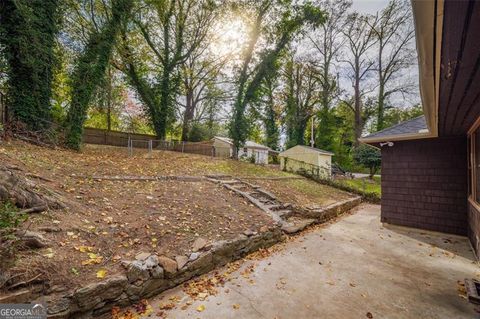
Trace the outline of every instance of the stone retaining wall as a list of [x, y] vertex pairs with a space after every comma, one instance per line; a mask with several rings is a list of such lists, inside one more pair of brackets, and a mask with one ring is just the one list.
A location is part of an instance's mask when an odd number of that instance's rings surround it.
[[[135, 303], [142, 299], [151, 297], [180, 284], [194, 277], [207, 273], [232, 261], [237, 260], [261, 248], [266, 248], [284, 240], [286, 234], [297, 233], [312, 224], [325, 222], [337, 216], [350, 210], [361, 202], [361, 197], [356, 197], [324, 207], [303, 211], [298, 214], [287, 214], [278, 216], [276, 225], [270, 228], [262, 227], [259, 233], [248, 231], [232, 240], [223, 240], [209, 244], [205, 241], [198, 245], [194, 244], [193, 251], [190, 255], [178, 256], [173, 260], [164, 256], [151, 255], [142, 253], [136, 256], [136, 260], [121, 262], [125, 269], [125, 273], [112, 276], [105, 280], [89, 284], [65, 295], [52, 295], [43, 297], [35, 302], [46, 302], [48, 307], [48, 318], [90, 318], [110, 311], [113, 306], [125, 306]], [[254, 188], [256, 193], [271, 200], [275, 199], [274, 195], [262, 190], [258, 187], [245, 182], [227, 180], [221, 183], [230, 190], [230, 183], [240, 183]], [[254, 197], [247, 194], [250, 201], [258, 201]], [[234, 188], [236, 192], [246, 193]], [[261, 208], [267, 204], [260, 203]]]
[[350, 210], [360, 204], [362, 200], [360, 196], [356, 196], [358, 197], [351, 198], [343, 201], [337, 202], [328, 206], [318, 209], [310, 210], [304, 214], [310, 218], [314, 218], [319, 223], [325, 222], [345, 212]]
[[113, 276], [103, 281], [90, 284], [64, 296], [47, 297], [47, 301], [49, 318], [75, 318], [96, 316], [109, 311], [114, 306], [125, 306], [160, 293], [194, 277], [208, 272], [218, 267], [224, 266], [229, 262], [239, 259], [250, 253], [254, 252], [261, 248], [267, 248], [283, 240], [284, 236], [280, 228], [276, 227], [257, 234], [241, 235], [232, 240], [216, 242], [200, 252], [191, 254], [187, 263], [177, 270], [170, 269], [168, 273], [161, 265], [162, 261], [155, 255], [151, 255], [142, 260], [126, 261], [122, 262], [126, 269], [126, 273]]

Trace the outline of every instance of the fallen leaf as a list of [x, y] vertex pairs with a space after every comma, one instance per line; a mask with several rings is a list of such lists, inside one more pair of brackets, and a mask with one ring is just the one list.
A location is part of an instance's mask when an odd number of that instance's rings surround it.
[[93, 253], [89, 253], [89, 259], [84, 261], [82, 261], [82, 265], [89, 265], [98, 264], [102, 262], [103, 258], [102, 256], [97, 256], [97, 255]]
[[78, 247], [73, 247], [77, 250], [81, 252], [93, 252], [94, 248], [90, 246], [80, 246]]
[[233, 307], [233, 309], [237, 310], [238, 308], [239, 310], [240, 306], [239, 304], [234, 304]]
[[198, 306], [196, 309], [198, 312], [203, 312], [205, 310], [205, 306], [203, 305]]
[[106, 276], [107, 272], [105, 269], [101, 269], [97, 271], [96, 276], [98, 278], [104, 278]]
[[42, 256], [44, 256], [48, 258], [52, 258], [54, 257], [54, 253], [52, 248], [47, 248], [47, 253], [46, 253]]

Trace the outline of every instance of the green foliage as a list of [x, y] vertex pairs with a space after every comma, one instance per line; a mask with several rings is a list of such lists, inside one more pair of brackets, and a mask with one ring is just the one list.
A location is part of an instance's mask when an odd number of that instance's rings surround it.
[[[199, 52], [203, 51], [211, 27], [217, 14], [217, 2], [210, 0], [203, 1], [189, 0], [174, 1], [150, 0], [137, 12], [134, 21], [137, 28], [125, 35], [125, 46], [122, 58], [127, 67], [126, 72], [142, 100], [151, 119], [152, 124], [159, 139], [165, 139], [169, 130], [174, 130], [176, 116], [176, 100], [181, 90], [182, 75], [181, 68], [191, 56], [198, 58]], [[131, 46], [128, 42], [139, 37], [144, 38], [138, 42], [140, 48]], [[134, 55], [140, 51], [142, 52], [142, 59], [138, 59]], [[146, 64], [145, 57], [151, 62]]]
[[53, 69], [52, 89], [51, 110], [51, 114], [54, 122], [62, 125], [65, 124], [67, 113], [67, 107], [71, 94], [71, 89], [69, 81], [67, 58], [67, 54], [62, 46], [58, 42], [54, 49], [57, 61]]
[[316, 147], [329, 151], [334, 151], [334, 146], [332, 142], [335, 138], [340, 123], [339, 118], [335, 117], [334, 110], [323, 108], [317, 113], [318, 121], [318, 127], [316, 131], [316, 135], [315, 142]]
[[0, 203], [0, 231], [6, 231], [8, 232], [17, 227], [26, 220], [27, 216], [24, 214], [19, 214], [16, 207], [10, 202]]
[[269, 147], [273, 150], [278, 150], [279, 146], [279, 142], [280, 134], [277, 122], [277, 115], [272, 106], [267, 106], [266, 110], [265, 131], [266, 138], [265, 139], [265, 145]]
[[1, 5], [0, 16], [0, 42], [4, 48], [8, 69], [8, 96], [8, 104], [13, 113], [14, 118], [26, 124], [28, 129], [37, 130], [48, 128], [51, 120], [50, 107], [52, 75], [52, 71], [55, 64], [54, 45], [57, 32], [59, 0], [4, 0]]
[[274, 78], [266, 78], [262, 86], [261, 90], [262, 90], [261, 94], [265, 96], [265, 100], [260, 101], [260, 105], [263, 105], [263, 114], [259, 116], [263, 119], [265, 136], [264, 140], [260, 142], [274, 150], [278, 150], [279, 148], [280, 133], [279, 122], [280, 113], [277, 109], [275, 98], [275, 92], [277, 88], [278, 84], [278, 80], [275, 76]]
[[[103, 109], [99, 110], [96, 108], [92, 108], [88, 113], [87, 119], [84, 124], [85, 127], [89, 127], [103, 129], [108, 129], [108, 124], [107, 113]], [[120, 120], [117, 114], [111, 114], [111, 130], [119, 130], [120, 126]]]
[[[311, 175], [306, 170], [300, 173], [300, 174], [317, 182], [321, 184], [326, 185], [340, 189], [346, 191], [350, 193], [356, 194], [361, 196], [363, 200], [373, 203], [380, 203], [381, 198], [381, 194], [378, 188], [374, 186], [373, 189], [369, 189], [361, 187], [358, 187], [358, 185], [354, 184], [353, 185], [345, 182], [345, 180], [335, 180], [322, 178], [318, 176]], [[376, 183], [375, 181], [372, 183]]]
[[200, 123], [194, 123], [191, 128], [189, 133], [188, 140], [189, 141], [193, 142], [197, 142], [209, 140], [213, 138], [216, 134], [216, 129], [208, 126], [208, 125]]
[[323, 11], [307, 2], [300, 6], [290, 6], [288, 3], [283, 5], [289, 8], [283, 12], [282, 17], [275, 27], [273, 44], [271, 49], [266, 50], [260, 54], [259, 61], [253, 73], [249, 74], [248, 69], [252, 61], [253, 54], [262, 29], [262, 22], [270, 7], [271, 1], [264, 1], [257, 13], [256, 23], [251, 33], [247, 51], [243, 63], [243, 67], [239, 77], [236, 100], [235, 100], [233, 114], [230, 126], [230, 136], [232, 137], [234, 145], [237, 149], [244, 143], [248, 134], [248, 124], [245, 117], [245, 112], [248, 105], [255, 102], [258, 98], [258, 93], [262, 83], [266, 78], [273, 77], [279, 68], [278, 61], [286, 47], [305, 25], [310, 25], [315, 27], [321, 24], [326, 20]]
[[136, 133], [154, 135], [154, 131], [149, 121], [143, 116], [136, 116], [132, 117], [129, 117], [127, 123], [122, 125], [121, 128], [122, 131], [132, 132]]
[[354, 160], [358, 163], [368, 168], [370, 172], [370, 178], [372, 178], [380, 167], [381, 165], [381, 155], [380, 150], [371, 146], [364, 144], [362, 144], [356, 148], [353, 155]]
[[79, 58], [72, 77], [72, 98], [67, 120], [67, 136], [66, 145], [74, 149], [79, 149], [82, 140], [83, 126], [87, 116], [88, 107], [98, 85], [101, 84], [106, 72], [117, 37], [130, 14], [133, 4], [133, 0], [113, 0], [111, 17], [99, 32], [95, 31], [91, 34], [88, 42], [82, 54]]
[[344, 169], [351, 171], [353, 171], [355, 164], [352, 157], [353, 146], [355, 138], [354, 133], [354, 114], [345, 103], [339, 103], [333, 110], [334, 116], [333, 114], [334, 120], [331, 124], [334, 131], [332, 138], [330, 141], [331, 145], [331, 149], [334, 154], [333, 160]]
[[5, 262], [0, 263], [0, 270], [4, 270], [3, 268], [7, 266], [7, 261], [14, 261], [13, 257], [18, 249], [17, 244], [18, 240], [16, 236], [16, 231], [18, 227], [22, 223], [27, 220], [27, 215], [23, 214], [19, 214], [16, 207], [12, 203], [7, 201], [8, 202], [0, 202], [0, 259]]
[[367, 178], [344, 179], [343, 179], [335, 181], [338, 183], [341, 183], [363, 192], [366, 193], [372, 193], [377, 194], [380, 198], [381, 194], [381, 178], [377, 176], [373, 176], [375, 177], [371, 179]]
[[305, 113], [309, 111], [304, 109], [297, 100], [296, 97], [301, 88], [295, 86], [296, 80], [295, 76], [301, 76], [302, 72], [296, 72], [300, 66], [295, 64], [293, 60], [289, 59], [285, 65], [286, 94], [285, 109], [285, 117], [287, 138], [286, 147], [287, 149], [297, 145], [305, 145], [305, 138], [304, 136], [309, 116]]
[[389, 127], [400, 123], [423, 115], [423, 110], [421, 105], [415, 105], [410, 107], [404, 108], [389, 108], [385, 114], [384, 123], [384, 127]]

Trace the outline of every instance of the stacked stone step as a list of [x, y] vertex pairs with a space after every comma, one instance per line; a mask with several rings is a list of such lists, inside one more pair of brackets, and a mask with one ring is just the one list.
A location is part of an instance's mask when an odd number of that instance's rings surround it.
[[252, 203], [270, 216], [276, 222], [281, 226], [284, 222], [282, 217], [293, 213], [292, 211], [287, 209], [281, 209], [283, 208], [282, 204], [278, 201], [274, 195], [260, 188], [261, 187], [250, 183], [233, 178], [224, 178], [226, 177], [219, 178], [216, 176], [206, 176], [211, 181], [217, 182], [229, 190], [247, 199]]

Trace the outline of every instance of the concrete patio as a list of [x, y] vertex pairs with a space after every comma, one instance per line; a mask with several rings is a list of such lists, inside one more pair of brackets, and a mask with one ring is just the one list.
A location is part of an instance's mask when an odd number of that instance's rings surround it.
[[[169, 318], [360, 318], [476, 318], [478, 314], [462, 295], [458, 282], [467, 277], [479, 278], [480, 273], [467, 238], [411, 229], [383, 226], [379, 221], [380, 207], [375, 205], [362, 205], [352, 214], [344, 217], [334, 223], [311, 230], [287, 243], [283, 249], [262, 260], [248, 261], [233, 275], [234, 279], [219, 289], [219, 293], [202, 301], [196, 300], [185, 310], [180, 309], [190, 298], [178, 287], [150, 300], [154, 313], [158, 311], [160, 304], [173, 296], [180, 297], [178, 307], [167, 312]], [[247, 277], [241, 275], [243, 269], [255, 263], [254, 271]], [[206, 307], [202, 312], [196, 311], [199, 306]]]

